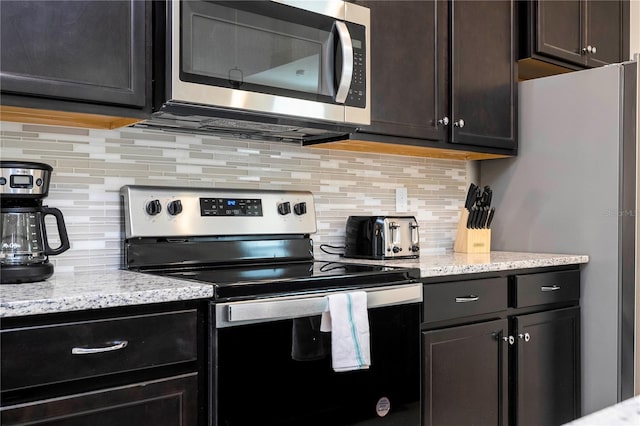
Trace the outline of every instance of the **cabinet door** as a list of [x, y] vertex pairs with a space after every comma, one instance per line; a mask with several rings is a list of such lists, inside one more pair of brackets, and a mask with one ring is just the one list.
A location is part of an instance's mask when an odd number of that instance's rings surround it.
[[588, 44], [596, 51], [587, 54], [587, 65], [596, 67], [612, 63], [621, 62], [624, 58], [622, 36], [622, 21], [623, 17], [622, 2], [613, 0], [603, 1], [586, 1], [587, 29]]
[[517, 89], [515, 47], [513, 34], [514, 28], [514, 5], [512, 1], [499, 0], [479, 1], [455, 1], [451, 2], [451, 61], [450, 65], [451, 77], [451, 89], [452, 129], [451, 142], [472, 145], [511, 149], [516, 148], [516, 93]]
[[132, 0], [86, 1], [3, 1], [0, 5], [0, 84], [4, 93], [139, 107], [143, 107], [145, 103], [145, 2]]
[[580, 413], [580, 376], [579, 307], [563, 309], [515, 317], [516, 351], [516, 362], [515, 369], [517, 373], [516, 384], [516, 424], [520, 426], [529, 425], [560, 425], [577, 418]]
[[197, 425], [197, 375], [194, 373], [171, 378], [140, 383], [131, 385], [17, 405], [0, 408], [1, 424], [6, 426], [34, 424], [43, 425], [72, 426], [152, 425], [161, 426], [182, 426]]
[[483, 323], [423, 332], [423, 425], [506, 425], [508, 409], [507, 402], [507, 364], [508, 344], [501, 339], [507, 336], [507, 320], [497, 320]]
[[447, 40], [438, 37], [446, 36], [446, 32], [437, 31], [436, 17], [439, 13], [446, 17], [447, 11], [447, 2], [435, 1], [358, 1], [357, 3], [370, 8], [371, 18], [371, 59], [372, 63], [371, 84], [373, 94], [371, 101], [371, 125], [362, 128], [363, 132], [422, 139], [441, 140], [445, 137], [446, 128], [436, 122], [447, 115], [446, 70], [446, 56]]
[[586, 54], [583, 50], [587, 46], [584, 20], [585, 14], [585, 2], [580, 0], [569, 0], [567, 1], [535, 1], [537, 14], [536, 18], [537, 26], [536, 30], [537, 36], [537, 52], [546, 55], [584, 66]]

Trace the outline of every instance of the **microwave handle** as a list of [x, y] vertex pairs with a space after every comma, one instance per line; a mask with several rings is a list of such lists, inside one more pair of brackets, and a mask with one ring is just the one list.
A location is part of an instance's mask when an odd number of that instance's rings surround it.
[[353, 73], [353, 48], [351, 36], [345, 23], [337, 20], [335, 23], [341, 47], [342, 55], [342, 70], [335, 98], [336, 103], [345, 103], [351, 84]]

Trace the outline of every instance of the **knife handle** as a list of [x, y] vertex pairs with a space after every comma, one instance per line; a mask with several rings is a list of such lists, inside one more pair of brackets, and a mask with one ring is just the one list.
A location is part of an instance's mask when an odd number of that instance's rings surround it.
[[489, 212], [488, 217], [486, 224], [486, 228], [490, 228], [495, 212], [495, 208], [491, 208]]
[[470, 210], [475, 201], [474, 198], [476, 191], [477, 186], [473, 183], [471, 183], [468, 190], [467, 195], [465, 202], [465, 208], [467, 208], [467, 210]]
[[475, 206], [472, 207], [472, 208], [468, 210], [469, 212], [467, 220], [466, 227], [467, 229], [471, 229], [471, 227], [473, 223], [473, 219], [475, 210]]
[[488, 207], [484, 206], [485, 207], [482, 207], [481, 217], [479, 223], [479, 228], [484, 229], [486, 229], [486, 225], [487, 223], [489, 210]]

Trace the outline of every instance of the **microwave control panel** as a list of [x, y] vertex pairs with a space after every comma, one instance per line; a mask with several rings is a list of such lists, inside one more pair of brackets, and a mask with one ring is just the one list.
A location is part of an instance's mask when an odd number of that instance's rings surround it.
[[353, 74], [349, 93], [345, 105], [357, 107], [366, 107], [366, 93], [367, 87], [366, 74], [366, 65], [367, 61], [366, 54], [366, 32], [364, 26], [351, 23], [346, 23], [352, 38], [353, 54]]

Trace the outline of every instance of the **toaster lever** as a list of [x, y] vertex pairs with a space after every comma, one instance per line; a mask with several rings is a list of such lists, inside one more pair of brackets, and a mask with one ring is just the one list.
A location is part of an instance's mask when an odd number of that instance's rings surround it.
[[[399, 244], [400, 244], [400, 232], [397, 230], [400, 228], [400, 224], [396, 222], [389, 222], [390, 236], [391, 244], [395, 246]], [[394, 250], [394, 254], [398, 252]]]
[[417, 251], [420, 249], [416, 250], [412, 248], [415, 248], [419, 243], [419, 238], [418, 229], [419, 227], [417, 223], [414, 222], [410, 224], [411, 235], [411, 239], [412, 251]]

